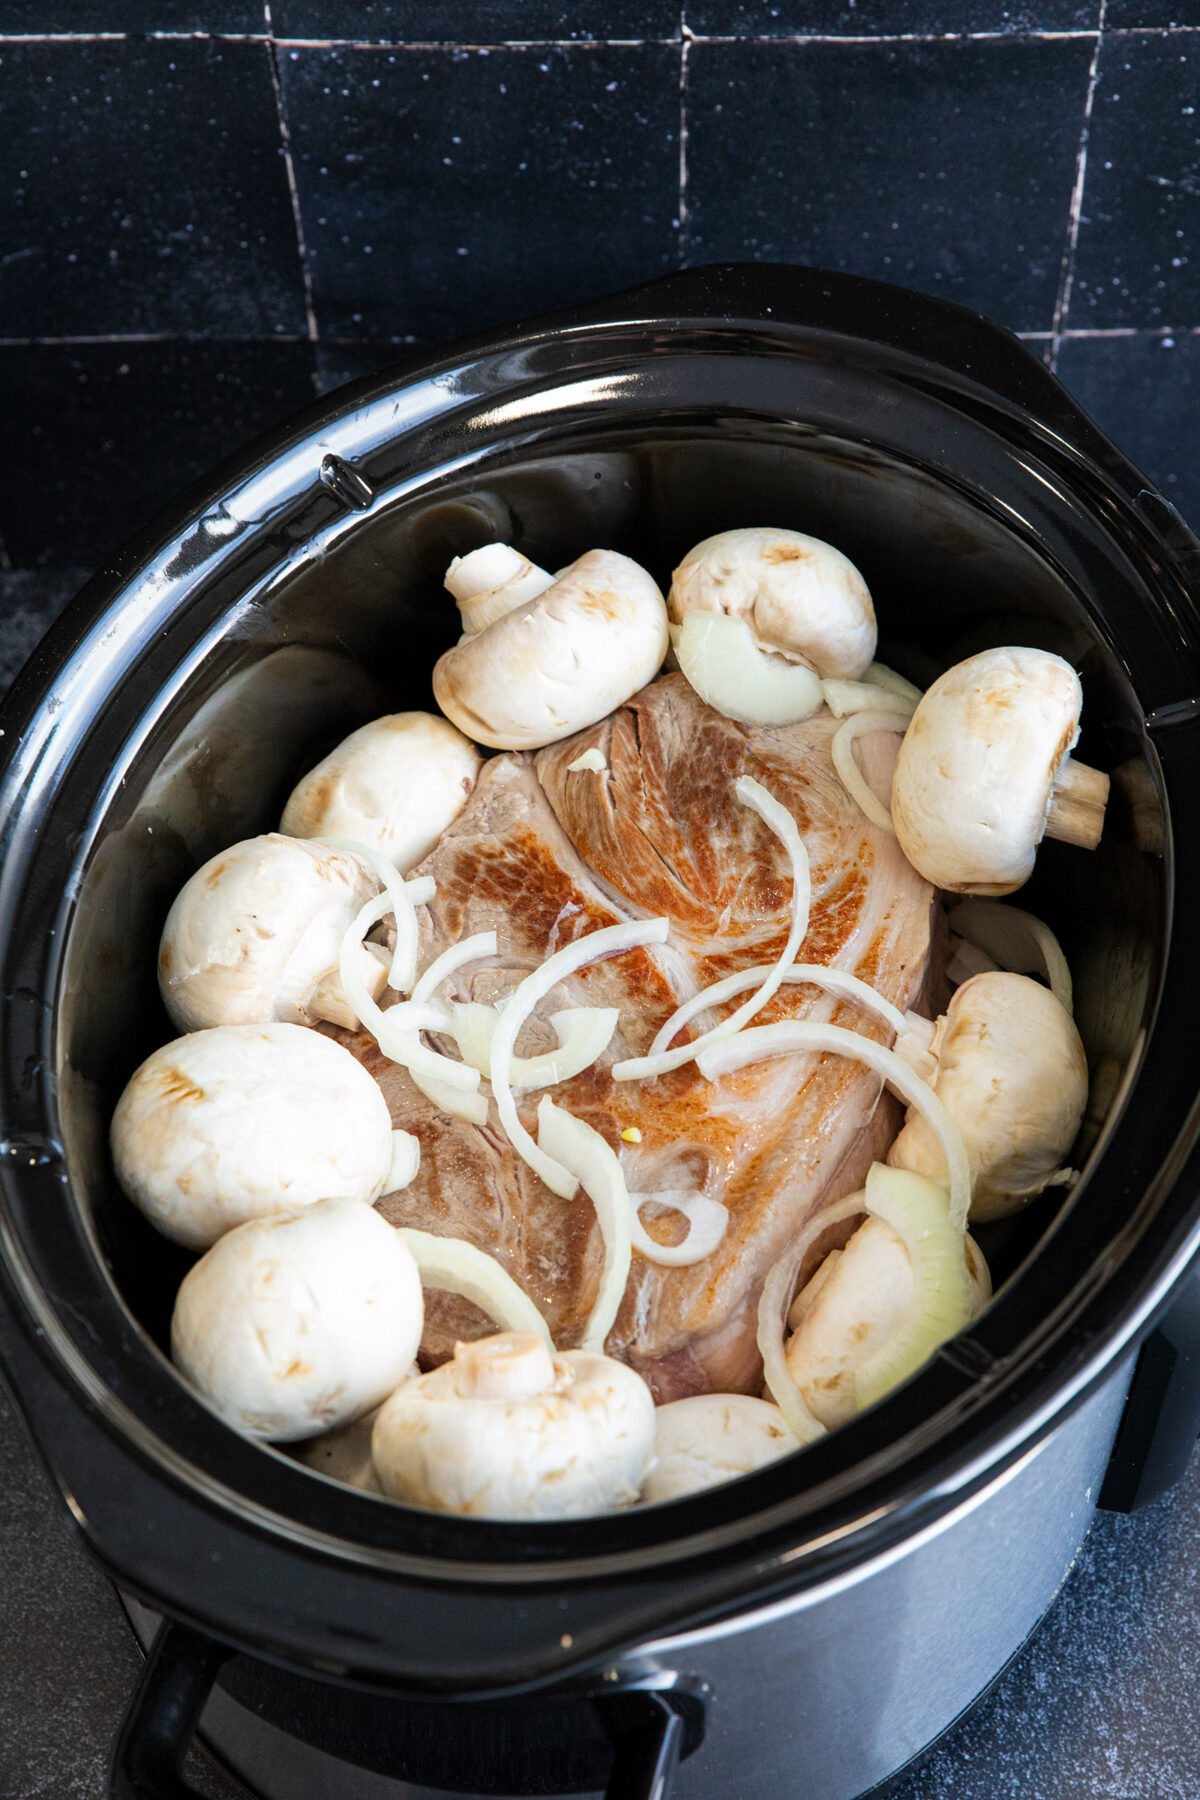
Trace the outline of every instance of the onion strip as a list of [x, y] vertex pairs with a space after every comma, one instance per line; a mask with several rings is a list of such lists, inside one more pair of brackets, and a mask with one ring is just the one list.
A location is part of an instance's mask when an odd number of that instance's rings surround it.
[[429, 998], [440, 983], [468, 962], [497, 954], [497, 933], [492, 930], [475, 934], [450, 946], [429, 965], [416, 982], [412, 990], [413, 1001], [421, 1001]]
[[402, 1226], [399, 1233], [415, 1259], [423, 1285], [461, 1295], [486, 1312], [501, 1330], [528, 1331], [538, 1334], [552, 1351], [554, 1347], [546, 1322], [532, 1300], [493, 1257], [464, 1240]]
[[958, 902], [946, 915], [952, 932], [992, 958], [1000, 968], [1029, 975], [1044, 974], [1053, 993], [1069, 1015], [1073, 1013], [1073, 985], [1069, 966], [1056, 936], [1041, 919], [1017, 907], [980, 897], [969, 897]]
[[448, 1023], [443, 1012], [424, 1003], [415, 1009], [413, 1001], [385, 1012], [371, 996], [354, 961], [354, 952], [387, 905], [387, 896], [380, 895], [367, 902], [344, 934], [340, 951], [339, 970], [344, 991], [361, 1024], [374, 1035], [379, 1048], [390, 1060], [417, 1072], [434, 1076], [468, 1092], [479, 1088], [479, 1072], [422, 1046], [416, 1033], [421, 1029], [444, 1029]]
[[912, 1269], [913, 1295], [909, 1311], [877, 1355], [855, 1373], [855, 1395], [860, 1410], [872, 1404], [919, 1369], [939, 1346], [967, 1325], [972, 1315], [972, 1291], [963, 1251], [963, 1236], [952, 1224], [944, 1191], [933, 1183], [908, 1171], [873, 1163], [866, 1180], [865, 1201], [868, 1212], [884, 1221], [904, 1243]]
[[882, 685], [864, 680], [824, 679], [821, 684], [824, 701], [831, 712], [840, 718], [868, 711], [906, 712], [910, 718], [920, 696], [909, 701]]
[[895, 834], [890, 812], [871, 790], [854, 757], [853, 745], [857, 737], [877, 731], [894, 730], [903, 735], [909, 723], [909, 716], [898, 712], [869, 711], [853, 713], [845, 719], [831, 741], [830, 755], [838, 775], [847, 791], [867, 818], [878, 827]]
[[657, 1077], [693, 1060], [707, 1046], [734, 1035], [773, 997], [785, 978], [807, 933], [811, 902], [811, 886], [808, 856], [796, 824], [787, 809], [753, 778], [742, 775], [735, 784], [735, 794], [741, 803], [757, 813], [786, 845], [792, 863], [793, 883], [791, 928], [783, 952], [755, 994], [725, 1020], [688, 1044], [615, 1064], [611, 1073], [615, 1081]]
[[[567, 1080], [593, 1064], [608, 1046], [619, 1022], [619, 1008], [570, 1007], [550, 1016], [550, 1022], [558, 1040], [558, 1049], [530, 1057], [512, 1057], [509, 1080], [514, 1093], [533, 1091]], [[454, 1005], [451, 1025], [464, 1060], [490, 1080], [491, 1044], [502, 1013], [497, 1007], [474, 1003]]]
[[701, 1072], [710, 1081], [759, 1060], [799, 1052], [837, 1053], [864, 1063], [882, 1077], [898, 1096], [923, 1116], [941, 1145], [950, 1177], [950, 1219], [960, 1234], [965, 1232], [971, 1197], [972, 1176], [960, 1128], [933, 1091], [898, 1054], [861, 1035], [837, 1026], [808, 1020], [782, 1022], [745, 1031], [736, 1038], [706, 1050], [697, 1061]]
[[[670, 927], [665, 917], [648, 920], [627, 922], [593, 932], [556, 952], [517, 986], [503, 1009], [491, 1045], [491, 1081], [501, 1123], [515, 1151], [552, 1191], [569, 1200], [578, 1187], [578, 1179], [537, 1145], [518, 1119], [510, 1078], [516, 1037], [535, 1007], [557, 983], [589, 963], [632, 949], [665, 941]], [[479, 1073], [472, 1068], [473, 1085], [478, 1085]], [[456, 1070], [466, 1065], [450, 1064]]]
[[[666, 1267], [691, 1266], [711, 1254], [723, 1240], [729, 1224], [729, 1210], [718, 1201], [690, 1190], [667, 1189], [654, 1192], [629, 1192], [632, 1246], [647, 1260]], [[641, 1205], [656, 1203], [682, 1214], [688, 1221], [688, 1233], [678, 1244], [666, 1245], [649, 1236], [640, 1218]]]
[[395, 1128], [391, 1133], [392, 1157], [385, 1188], [381, 1191], [388, 1194], [402, 1190], [410, 1185], [419, 1171], [420, 1159], [420, 1141], [414, 1134]]
[[539, 1141], [578, 1180], [593, 1203], [606, 1250], [599, 1289], [580, 1347], [602, 1353], [622, 1300], [630, 1271], [632, 1246], [630, 1198], [618, 1157], [599, 1133], [565, 1109], [557, 1107], [547, 1094], [540, 1101], [537, 1114]]
[[872, 662], [860, 678], [863, 683], [877, 686], [909, 703], [914, 710], [923, 697], [923, 691], [887, 666], [877, 662]]
[[813, 1442], [827, 1430], [812, 1414], [792, 1376], [786, 1360], [787, 1323], [799, 1274], [811, 1247], [829, 1226], [865, 1213], [864, 1197], [860, 1191], [826, 1208], [812, 1218], [769, 1271], [760, 1298], [757, 1317], [757, 1344], [763, 1358], [765, 1382], [791, 1429], [801, 1443]]
[[[783, 984], [810, 984], [858, 1002], [882, 1019], [897, 1035], [906, 1028], [905, 1015], [867, 983], [847, 972], [817, 964], [795, 964], [784, 971]], [[763, 964], [735, 973], [703, 990], [686, 1002], [667, 1020], [654, 1039], [649, 1054], [654, 1055], [665, 1049], [680, 1029], [699, 1013], [757, 985], [770, 971], [771, 965]]]
[[396, 942], [392, 954], [389, 984], [398, 993], [410, 994], [415, 980], [418, 949], [418, 927], [414, 897], [396, 866], [379, 851], [356, 840], [335, 838], [315, 840], [331, 849], [353, 855], [371, 869], [391, 901], [389, 909], [395, 914]]

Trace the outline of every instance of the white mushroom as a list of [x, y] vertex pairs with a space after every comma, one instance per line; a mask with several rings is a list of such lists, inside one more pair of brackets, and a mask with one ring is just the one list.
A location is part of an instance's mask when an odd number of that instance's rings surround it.
[[164, 1235], [192, 1249], [205, 1249], [228, 1230], [249, 1220], [292, 1211], [327, 1198], [342, 1197], [368, 1204], [389, 1188], [393, 1143], [389, 1111], [379, 1087], [352, 1054], [332, 1039], [296, 1025], [223, 1026], [190, 1034], [159, 1048], [135, 1071], [121, 1097], [112, 1122], [111, 1139], [117, 1178], [125, 1193]]
[[[934, 1092], [961, 1129], [974, 1181], [970, 1218], [979, 1222], [1018, 1210], [1042, 1191], [1067, 1153], [1079, 1129], [1087, 1099], [1088, 1077], [1084, 1048], [1070, 1015], [1049, 990], [1024, 975], [998, 971], [981, 973], [962, 983], [936, 1025], [908, 1016], [909, 1029], [896, 1048], [916, 1068], [922, 1063]], [[903, 1128], [889, 1152], [888, 1162], [944, 1184], [946, 1176], [941, 1148], [924, 1121], [910, 1108]]]
[[295, 838], [351, 839], [376, 849], [404, 874], [427, 855], [461, 810], [473, 787], [482, 760], [474, 745], [448, 721], [433, 714], [413, 711], [381, 717], [353, 732], [302, 779], [289, 797], [281, 821], [281, 832]]
[[649, 1388], [632, 1369], [603, 1355], [577, 1350], [552, 1355], [542, 1338], [532, 1333], [506, 1332], [456, 1346], [453, 1360], [397, 1390], [382, 1408], [372, 1438], [373, 1460], [385, 1492], [393, 1498], [447, 1512], [493, 1518], [543, 1518], [581, 1516], [631, 1504], [637, 1497], [654, 1452], [654, 1404]]
[[876, 623], [870, 595], [861, 574], [843, 554], [820, 540], [786, 529], [748, 528], [723, 532], [696, 545], [675, 571], [668, 601], [673, 640], [681, 668], [704, 699], [726, 714], [749, 723], [782, 724], [808, 716], [821, 702], [820, 678], [858, 680], [870, 666], [876, 645]]
[[[353, 1029], [358, 1020], [346, 1000], [337, 974], [342, 937], [366, 901], [379, 892], [380, 883], [355, 855], [273, 833], [236, 843], [206, 862], [183, 887], [168, 913], [159, 950], [159, 986], [168, 1012], [179, 1029], [276, 1021], [304, 1024], [323, 1017]], [[387, 965], [363, 945], [360, 966], [369, 991], [376, 998], [386, 984]]]
[[660, 1406], [656, 1412], [656, 1461], [642, 1489], [642, 1501], [649, 1503], [682, 1497], [758, 1469], [799, 1446], [780, 1411], [775, 1405], [747, 1395], [722, 1393], [694, 1396]]
[[[913, 1299], [912, 1265], [903, 1241], [890, 1225], [873, 1215], [857, 1228], [843, 1248], [830, 1251], [793, 1303], [787, 1319], [793, 1330], [786, 1347], [787, 1368], [810, 1412], [829, 1429], [844, 1423], [860, 1411], [855, 1389], [856, 1375], [879, 1355], [910, 1310]], [[981, 1312], [991, 1295], [990, 1277], [981, 1251], [969, 1236], [964, 1239], [964, 1252], [972, 1288], [973, 1314]]]
[[[592, 549], [530, 596], [528, 576], [519, 574], [516, 587], [493, 591], [487, 611], [491, 622], [475, 631], [480, 596], [459, 601], [467, 631], [458, 644], [439, 659], [433, 675], [434, 694], [443, 711], [475, 741], [503, 749], [531, 749], [565, 738], [604, 717], [654, 677], [668, 649], [667, 613], [661, 593], [648, 573], [628, 557], [609, 551]], [[489, 545], [453, 567], [446, 585], [463, 589], [463, 573], [475, 560], [507, 549]], [[526, 596], [505, 609], [516, 591]]]
[[367, 1492], [382, 1495], [383, 1491], [371, 1459], [371, 1436], [378, 1412], [377, 1408], [335, 1430], [305, 1441], [295, 1454], [304, 1465], [331, 1479]]
[[1101, 837], [1109, 777], [1071, 759], [1068, 753], [1078, 739], [1082, 692], [1077, 674], [1061, 657], [1036, 649], [1006, 646], [975, 655], [941, 675], [922, 697], [905, 734], [892, 783], [892, 823], [908, 861], [934, 885], [957, 892], [997, 895], [1012, 892], [1029, 878], [1043, 834], [1094, 850]]
[[375, 1210], [354, 1200], [326, 1200], [293, 1214], [245, 1223], [224, 1235], [190, 1271], [179, 1288], [171, 1328], [172, 1358], [214, 1411], [243, 1434], [279, 1441], [298, 1441], [331, 1430], [378, 1406], [405, 1379], [419, 1345], [423, 1322], [422, 1284], [415, 1263], [402, 1238]]

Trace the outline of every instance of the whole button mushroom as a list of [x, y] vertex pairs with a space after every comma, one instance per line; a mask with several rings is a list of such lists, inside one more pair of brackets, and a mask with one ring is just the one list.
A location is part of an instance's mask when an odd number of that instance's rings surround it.
[[[820, 678], [857, 680], [872, 663], [878, 633], [870, 594], [860, 573], [842, 553], [820, 540], [789, 529], [745, 528], [722, 532], [694, 546], [675, 571], [667, 602], [679, 664], [703, 698], [728, 715], [754, 724], [782, 724], [808, 716], [821, 702]], [[713, 621], [730, 622], [718, 635]]]
[[425, 712], [410, 711], [379, 718], [353, 732], [299, 782], [287, 802], [281, 821], [281, 833], [298, 839], [331, 838], [351, 839], [376, 849], [404, 874], [428, 854], [461, 810], [471, 792], [482, 760], [474, 745], [446, 720]]
[[[180, 1030], [275, 1021], [304, 1024], [323, 1017], [352, 1029], [359, 1022], [343, 995], [337, 973], [342, 938], [363, 905], [379, 891], [379, 882], [355, 855], [273, 832], [235, 844], [206, 862], [183, 887], [168, 913], [159, 949], [159, 986], [168, 1014]], [[386, 983], [386, 966], [363, 947], [363, 967], [375, 996]]]
[[[504, 610], [513, 589], [492, 590], [491, 622], [472, 632], [467, 621], [479, 617], [477, 595], [459, 603], [468, 629], [458, 643], [438, 660], [432, 679], [439, 707], [476, 742], [503, 749], [532, 749], [558, 741], [603, 718], [653, 678], [665, 658], [669, 641], [666, 609], [660, 590], [646, 571], [626, 556], [604, 550], [591, 550], [550, 580], [550, 585]], [[453, 567], [447, 585], [463, 585], [463, 568], [485, 552], [480, 550]], [[507, 548], [487, 545], [488, 553]]]
[[[909, 1312], [913, 1297], [912, 1267], [906, 1247], [896, 1232], [884, 1220], [869, 1216], [841, 1249], [831, 1250], [793, 1303], [788, 1320], [794, 1328], [785, 1349], [788, 1370], [811, 1414], [830, 1430], [848, 1421], [860, 1411], [855, 1389], [856, 1375], [876, 1358]], [[964, 1239], [964, 1253], [972, 1289], [973, 1316], [980, 1312], [991, 1297], [990, 1277], [981, 1251], [969, 1236]]]
[[117, 1177], [124, 1192], [165, 1236], [192, 1249], [206, 1249], [228, 1230], [249, 1220], [292, 1211], [327, 1198], [342, 1197], [369, 1204], [388, 1189], [394, 1145], [388, 1108], [380, 1089], [358, 1060], [333, 1039], [296, 1025], [223, 1026], [193, 1033], [159, 1048], [135, 1072], [121, 1096], [112, 1121], [111, 1140]]
[[799, 1446], [778, 1407], [763, 1400], [740, 1394], [721, 1393], [694, 1396], [660, 1406], [656, 1412], [656, 1461], [642, 1488], [642, 1501], [649, 1503], [682, 1497], [758, 1469]]
[[[973, 1178], [972, 1220], [983, 1221], [1017, 1211], [1042, 1192], [1079, 1131], [1089, 1091], [1085, 1050], [1070, 1015], [1050, 991], [1027, 976], [999, 971], [982, 973], [961, 984], [936, 1026], [908, 1015], [908, 1030], [896, 1047], [924, 1076], [961, 1130]], [[947, 1176], [940, 1146], [924, 1120], [910, 1107], [887, 1161], [944, 1184]]]
[[1071, 759], [1068, 753], [1078, 739], [1083, 692], [1076, 672], [1059, 656], [1033, 648], [1005, 647], [984, 651], [951, 668], [935, 681], [919, 702], [903, 739], [892, 783], [891, 816], [902, 850], [919, 873], [938, 887], [962, 893], [997, 895], [1013, 892], [1032, 875], [1037, 847], [1045, 835], [1093, 850], [1101, 839], [1109, 777]]
[[631, 1368], [602, 1355], [578, 1350], [554, 1354], [535, 1333], [505, 1332], [457, 1346], [452, 1361], [398, 1389], [381, 1409], [373, 1434], [371, 1454], [386, 1495], [444, 1512], [501, 1519], [573, 1517], [625, 1506], [636, 1500], [654, 1453], [654, 1404], [649, 1388]]
[[370, 1207], [349, 1199], [325, 1200], [294, 1214], [246, 1223], [225, 1234], [188, 1273], [179, 1289], [171, 1326], [172, 1358], [214, 1411], [243, 1434], [280, 1442], [297, 1441], [329, 1431], [378, 1406], [406, 1378], [421, 1338], [423, 1303], [419, 1270], [399, 1233]]

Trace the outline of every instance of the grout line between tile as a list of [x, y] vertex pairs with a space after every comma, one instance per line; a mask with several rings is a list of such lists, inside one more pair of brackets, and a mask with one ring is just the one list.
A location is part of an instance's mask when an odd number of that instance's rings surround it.
[[688, 254], [688, 200], [687, 196], [688, 162], [687, 74], [690, 45], [684, 21], [684, 10], [681, 5], [680, 25], [681, 35], [679, 97], [679, 181], [677, 254], [681, 266], [686, 265]]
[[[313, 290], [289, 131], [278, 64], [276, 43], [272, 39], [267, 47], [279, 125], [282, 151], [290, 196], [297, 243], [297, 249], [304, 296], [308, 341], [316, 346], [319, 336], [313, 298]], [[268, 32], [272, 32], [271, 0], [263, 0], [265, 20]], [[313, 380], [317, 379], [314, 365]]]
[[[406, 51], [491, 51], [507, 49], [580, 49], [672, 47], [684, 40], [698, 46], [840, 44], [844, 45], [941, 44], [961, 42], [1049, 42], [1093, 39], [1099, 35], [1096, 27], [1051, 31], [1004, 31], [868, 34], [802, 33], [783, 35], [755, 34], [726, 35], [694, 33], [681, 23], [681, 34], [666, 38], [495, 39], [489, 42], [463, 43], [437, 39], [404, 41], [353, 37], [310, 38], [278, 36], [271, 30], [255, 33], [207, 31], [108, 32], [0, 33], [0, 44], [60, 44], [130, 41], [270, 43], [285, 49], [346, 49]], [[1121, 38], [1200, 37], [1200, 24], [1111, 28], [1104, 35]]]
[[1099, 26], [1090, 68], [1078, 149], [1075, 179], [1070, 205], [1068, 228], [1052, 325], [1053, 340], [1048, 357], [1049, 368], [1054, 371], [1057, 360], [1057, 347], [1068, 314], [1074, 279], [1076, 253], [1079, 237], [1091, 125], [1108, 0], [1100, 0]]

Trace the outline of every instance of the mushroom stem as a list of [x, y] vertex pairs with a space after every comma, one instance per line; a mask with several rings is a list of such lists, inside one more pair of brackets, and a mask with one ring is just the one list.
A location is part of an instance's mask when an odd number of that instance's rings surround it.
[[[320, 979], [304, 1003], [303, 1012], [311, 1019], [325, 1021], [351, 1031], [359, 1029], [360, 1020], [345, 991], [338, 968], [331, 968]], [[385, 951], [366, 943], [357, 946], [363, 981], [371, 998], [377, 1002], [388, 983], [388, 962]]]
[[556, 578], [507, 545], [496, 543], [481, 548], [453, 561], [447, 571], [444, 584], [458, 604], [464, 632], [467, 636], [475, 636], [507, 613], [553, 586]]
[[459, 1342], [454, 1349], [455, 1383], [459, 1396], [464, 1399], [527, 1400], [554, 1387], [556, 1378], [550, 1352], [544, 1340], [534, 1332], [508, 1332], [489, 1336], [471, 1343]]
[[1077, 762], [1068, 756], [1063, 762], [1054, 778], [1045, 835], [1090, 850], [1096, 849], [1101, 838], [1110, 785], [1109, 775]]

